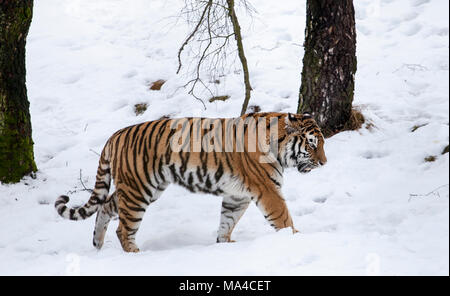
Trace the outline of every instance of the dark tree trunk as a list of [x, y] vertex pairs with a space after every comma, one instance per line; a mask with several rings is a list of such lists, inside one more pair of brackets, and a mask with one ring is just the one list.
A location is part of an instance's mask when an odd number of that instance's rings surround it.
[[26, 73], [25, 68], [25, 49], [26, 39], [31, 21], [33, 8], [33, 0], [0, 0], [0, 182], [5, 183], [18, 182], [24, 176], [37, 170], [34, 160], [32, 135], [28, 101], [25, 80]]
[[342, 129], [350, 119], [354, 90], [354, 80], [356, 69], [356, 38], [354, 8], [352, 0], [307, 0], [307, 19], [304, 44], [305, 50], [303, 61], [302, 79], [299, 98], [298, 113], [308, 112], [313, 115], [326, 136], [331, 135]]

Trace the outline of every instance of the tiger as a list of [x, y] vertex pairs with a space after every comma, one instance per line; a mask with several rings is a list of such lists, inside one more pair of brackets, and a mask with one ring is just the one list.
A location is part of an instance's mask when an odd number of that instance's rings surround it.
[[[136, 235], [147, 207], [158, 199], [171, 182], [179, 185], [194, 193], [207, 193], [222, 197], [220, 222], [216, 242], [234, 242], [231, 238], [232, 232], [252, 200], [274, 230], [291, 227], [293, 234], [297, 232], [281, 191], [285, 168], [296, 167], [300, 173], [306, 173], [317, 167], [324, 165], [327, 161], [324, 150], [324, 136], [312, 116], [308, 114], [266, 112], [264, 113], [249, 113], [233, 119], [221, 118], [212, 119], [194, 117], [173, 119], [167, 118], [145, 122], [124, 128], [114, 133], [107, 141], [100, 156], [95, 185], [89, 200], [81, 207], [68, 208], [69, 196], [63, 195], [57, 198], [54, 205], [58, 214], [65, 219], [76, 220], [83, 220], [97, 213], [93, 238], [93, 246], [101, 250], [110, 220], [118, 216], [118, 226], [116, 233], [124, 252], [140, 252], [136, 242]], [[218, 140], [211, 144], [212, 138], [207, 138], [198, 150], [194, 150], [194, 141], [213, 133]], [[257, 133], [270, 148], [263, 151], [259, 142], [251, 148], [249, 144]], [[116, 190], [108, 196], [112, 180]], [[205, 143], [215, 149], [203, 149]], [[225, 136], [231, 138], [231, 144], [226, 142]], [[240, 127], [236, 122], [245, 122]], [[255, 122], [263, 124], [256, 127]], [[224, 135], [227, 126], [229, 132]], [[206, 119], [210, 124], [205, 125]]]

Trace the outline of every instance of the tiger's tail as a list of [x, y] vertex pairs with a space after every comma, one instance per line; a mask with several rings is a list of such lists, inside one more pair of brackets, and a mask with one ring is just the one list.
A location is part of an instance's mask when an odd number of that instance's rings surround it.
[[69, 202], [69, 197], [65, 195], [62, 195], [57, 198], [54, 205], [59, 215], [65, 219], [76, 220], [82, 220], [86, 219], [98, 211], [107, 198], [109, 192], [111, 180], [110, 155], [109, 140], [103, 149], [99, 162], [98, 170], [97, 171], [95, 187], [88, 202], [81, 207], [75, 208], [70, 208], [65, 205]]

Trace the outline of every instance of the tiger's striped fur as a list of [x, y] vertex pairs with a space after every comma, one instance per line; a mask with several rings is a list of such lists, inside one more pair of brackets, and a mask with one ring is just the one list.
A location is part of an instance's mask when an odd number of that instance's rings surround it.
[[[138, 252], [135, 237], [147, 206], [156, 200], [170, 183], [178, 184], [193, 192], [209, 193], [223, 197], [220, 224], [216, 242], [229, 242], [234, 227], [249, 205], [250, 201], [254, 201], [268, 222], [276, 229], [291, 227], [295, 233], [293, 222], [281, 193], [283, 168], [296, 166], [300, 172], [307, 172], [316, 167], [326, 163], [323, 135], [313, 119], [307, 114], [302, 115], [287, 113], [257, 113], [243, 115], [241, 119], [263, 119], [267, 121], [266, 132], [268, 131], [270, 120], [276, 118], [278, 122], [276, 140], [278, 145], [275, 158], [272, 162], [261, 162], [260, 157], [264, 154], [260, 149], [250, 150], [245, 141], [243, 152], [239, 152], [235, 143], [231, 152], [223, 151], [173, 151], [170, 142], [175, 133], [184, 127], [173, 128], [174, 119], [164, 119], [142, 123], [119, 130], [110, 137], [102, 151], [97, 172], [95, 187], [88, 202], [80, 208], [69, 208], [65, 205], [70, 199], [66, 196], [60, 196], [55, 203], [56, 210], [64, 218], [74, 220], [83, 220], [97, 212], [93, 243], [97, 248], [101, 248], [109, 221], [114, 216], [119, 215], [119, 225], [116, 232], [124, 250], [128, 252]], [[243, 135], [246, 140], [256, 132], [256, 128], [244, 127]], [[115, 192], [108, 196], [111, 180], [114, 180]], [[195, 124], [195, 118], [184, 119], [190, 125]], [[215, 119], [225, 125], [226, 119]], [[201, 136], [208, 131], [201, 129]], [[187, 144], [192, 145], [192, 136]]]

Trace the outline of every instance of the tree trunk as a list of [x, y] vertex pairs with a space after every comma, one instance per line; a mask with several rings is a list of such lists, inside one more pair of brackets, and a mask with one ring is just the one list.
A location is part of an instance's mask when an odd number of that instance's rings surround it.
[[307, 20], [305, 34], [302, 79], [299, 98], [298, 113], [308, 112], [315, 118], [325, 135], [329, 136], [341, 130], [350, 119], [354, 90], [354, 80], [356, 69], [356, 38], [354, 8], [352, 0], [307, 0]]
[[241, 30], [237, 16], [235, 10], [235, 0], [227, 0], [228, 7], [229, 11], [229, 16], [233, 25], [233, 29], [236, 42], [237, 42], [238, 54], [240, 60], [243, 68], [244, 78], [245, 92], [245, 96], [243, 105], [240, 114], [241, 116], [245, 114], [247, 110], [251, 94], [252, 88], [250, 84], [249, 70], [247, 60], [244, 52], [244, 48], [242, 40]]
[[25, 81], [26, 72], [25, 67], [25, 49], [26, 39], [32, 18], [33, 0], [0, 0], [0, 182], [5, 183], [19, 182], [22, 177], [37, 170], [34, 160], [32, 134], [29, 110], [29, 103], [27, 97], [27, 91]]

